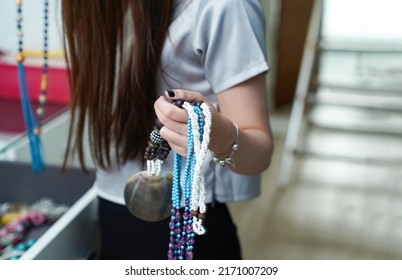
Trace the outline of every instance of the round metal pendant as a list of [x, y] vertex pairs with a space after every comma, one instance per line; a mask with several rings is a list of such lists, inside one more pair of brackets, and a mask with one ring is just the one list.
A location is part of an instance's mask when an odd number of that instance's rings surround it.
[[125, 203], [129, 211], [135, 216], [140, 219], [153, 222], [162, 220], [170, 216], [171, 206], [172, 175], [171, 173], [165, 173], [160, 176], [152, 175], [148, 175], [148, 171], [144, 171], [137, 173], [128, 180], [124, 190], [124, 195]]

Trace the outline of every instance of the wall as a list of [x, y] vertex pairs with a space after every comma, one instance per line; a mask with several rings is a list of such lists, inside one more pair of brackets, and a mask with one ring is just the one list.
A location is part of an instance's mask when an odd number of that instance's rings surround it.
[[[26, 50], [42, 50], [42, 28], [37, 28], [43, 26], [43, 1], [23, 1], [23, 23], [25, 47]], [[1, 36], [0, 45], [0, 49], [7, 52], [15, 53], [17, 47], [16, 24], [16, 16], [17, 14], [15, 1], [4, 1], [0, 1], [0, 32]], [[49, 51], [62, 50], [61, 30], [60, 13], [60, 0], [49, 0]]]

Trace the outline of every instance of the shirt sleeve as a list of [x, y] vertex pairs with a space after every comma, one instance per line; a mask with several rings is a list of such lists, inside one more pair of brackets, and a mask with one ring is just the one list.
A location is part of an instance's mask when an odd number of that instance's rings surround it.
[[194, 46], [195, 50], [199, 55], [204, 68], [206, 78], [209, 82], [214, 92], [218, 93], [247, 80], [269, 69], [266, 59], [265, 30], [265, 21], [263, 13], [258, 0], [204, 0], [200, 5], [200, 11], [198, 15], [194, 39]]

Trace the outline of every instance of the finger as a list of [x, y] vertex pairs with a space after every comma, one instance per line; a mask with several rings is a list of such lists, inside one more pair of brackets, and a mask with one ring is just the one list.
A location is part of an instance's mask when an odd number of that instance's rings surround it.
[[160, 97], [155, 103], [154, 106], [157, 117], [162, 124], [168, 128], [180, 134], [185, 135], [187, 130], [187, 114], [186, 110], [181, 109], [167, 101], [164, 97]]
[[160, 134], [162, 138], [166, 140], [169, 144], [173, 151], [183, 156], [185, 156], [187, 151], [187, 138], [185, 135], [177, 133], [176, 132], [171, 130], [168, 127], [164, 126], [160, 129]]
[[186, 122], [187, 118], [187, 115], [186, 111], [181, 109], [174, 105], [171, 101], [166, 99], [166, 98], [162, 96], [158, 98], [154, 104], [154, 108], [156, 113], [160, 115], [163, 118], [167, 118], [173, 121], [182, 122]]
[[186, 157], [187, 149], [187, 147], [184, 147], [184, 148], [180, 146], [174, 145], [176, 144], [171, 144], [170, 146], [174, 153], [178, 154], [183, 157]]

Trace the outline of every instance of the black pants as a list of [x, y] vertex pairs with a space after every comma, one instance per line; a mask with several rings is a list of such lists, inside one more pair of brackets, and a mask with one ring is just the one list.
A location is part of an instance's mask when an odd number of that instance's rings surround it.
[[[100, 258], [111, 260], [166, 260], [169, 240], [169, 229], [168, 224], [171, 217], [159, 222], [148, 222], [138, 219], [129, 212], [125, 206], [113, 203], [99, 197], [99, 216], [101, 236], [101, 249]], [[241, 252], [236, 227], [232, 221], [230, 214], [226, 205], [219, 203], [215, 203], [212, 205], [208, 205], [206, 218], [204, 223], [207, 233], [201, 236], [196, 236], [196, 242], [194, 246], [194, 259], [205, 260], [224, 260], [241, 259]]]

